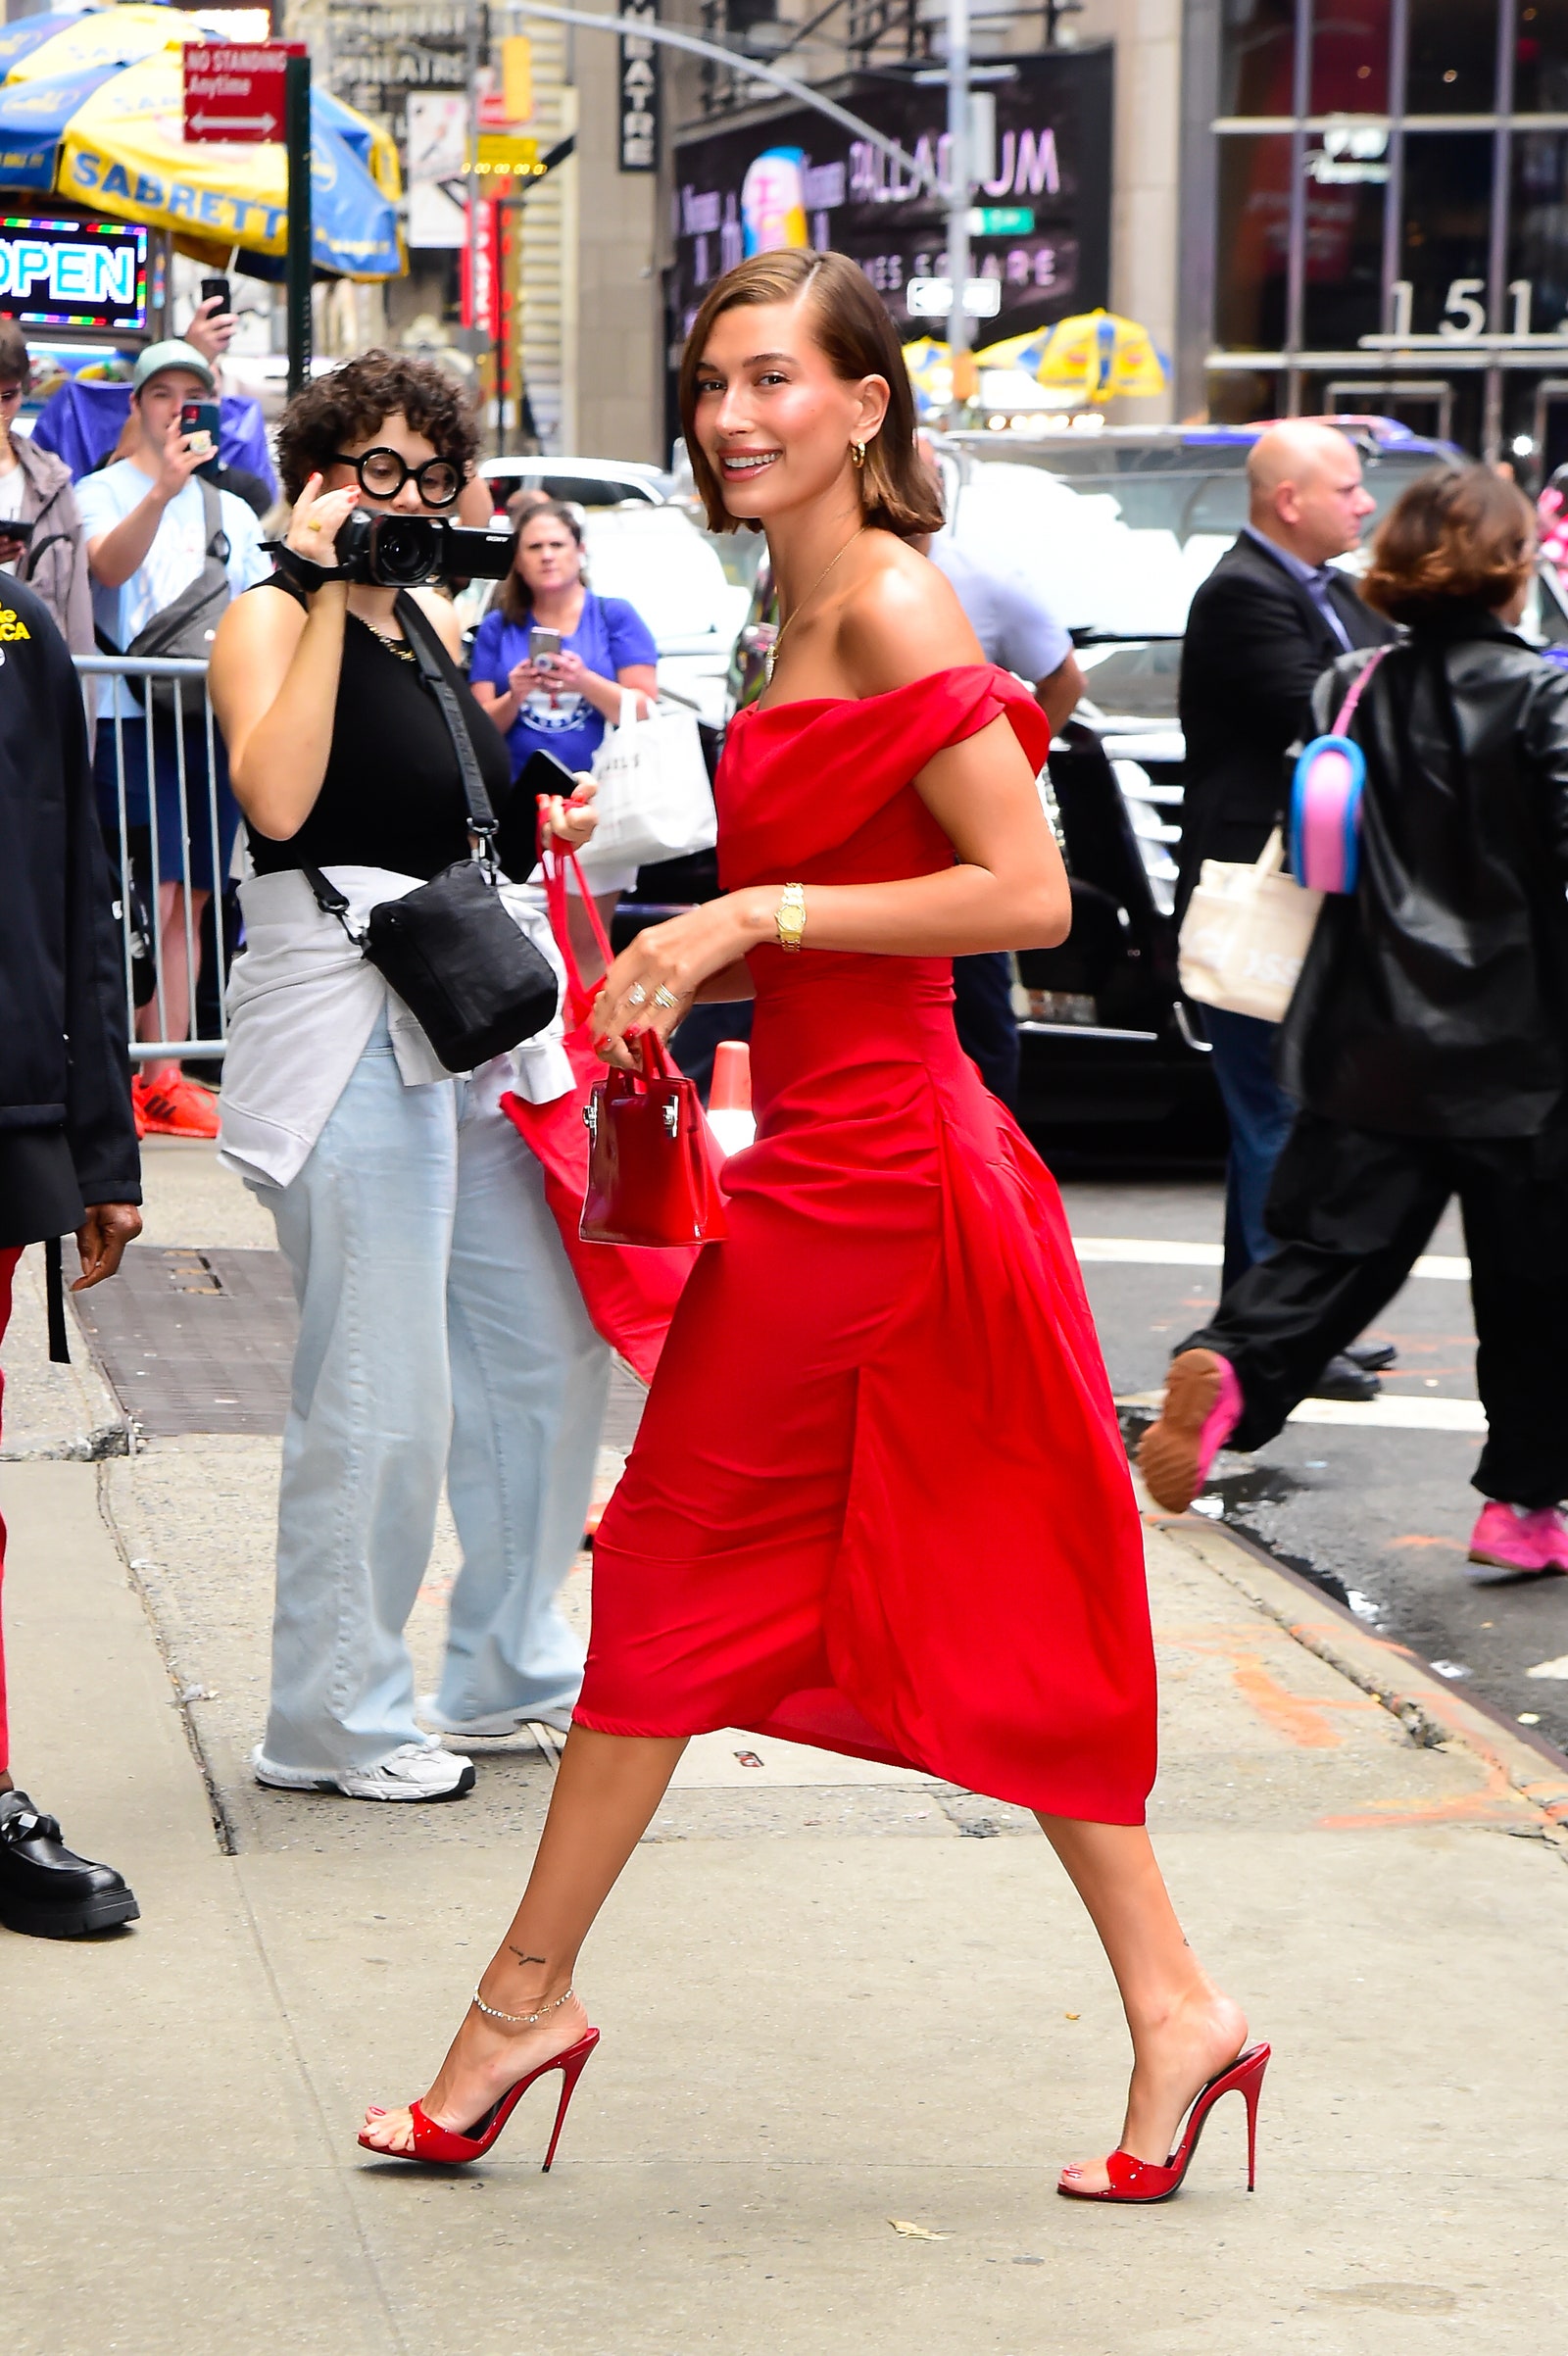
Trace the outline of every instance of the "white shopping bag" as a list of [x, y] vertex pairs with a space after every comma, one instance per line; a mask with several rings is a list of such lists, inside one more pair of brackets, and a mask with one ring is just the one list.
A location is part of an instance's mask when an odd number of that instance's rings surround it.
[[628, 691], [622, 695], [620, 724], [607, 732], [594, 762], [598, 826], [580, 860], [591, 882], [596, 869], [635, 867], [712, 847], [716, 839], [716, 817], [695, 713], [658, 710], [651, 718], [638, 718], [639, 698]]
[[1276, 827], [1255, 865], [1203, 860], [1179, 935], [1179, 977], [1184, 994], [1195, 1001], [1274, 1023], [1283, 1021], [1311, 941], [1323, 896], [1285, 876], [1282, 832]]

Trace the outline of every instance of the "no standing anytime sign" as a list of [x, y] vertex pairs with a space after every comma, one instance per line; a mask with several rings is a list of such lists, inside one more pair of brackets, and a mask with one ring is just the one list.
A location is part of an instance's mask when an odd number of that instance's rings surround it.
[[281, 141], [285, 134], [285, 66], [289, 55], [306, 55], [305, 44], [279, 43], [247, 46], [212, 43], [184, 45], [184, 136], [189, 141], [232, 143]]

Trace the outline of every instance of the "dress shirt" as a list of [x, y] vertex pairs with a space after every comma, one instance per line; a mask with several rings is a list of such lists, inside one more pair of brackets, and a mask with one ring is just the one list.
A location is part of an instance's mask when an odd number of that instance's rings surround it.
[[1332, 565], [1312, 566], [1248, 523], [1244, 528], [1247, 536], [1263, 549], [1303, 586], [1345, 651], [1352, 651], [1352, 643], [1346, 626], [1329, 594], [1330, 585], [1336, 576]]

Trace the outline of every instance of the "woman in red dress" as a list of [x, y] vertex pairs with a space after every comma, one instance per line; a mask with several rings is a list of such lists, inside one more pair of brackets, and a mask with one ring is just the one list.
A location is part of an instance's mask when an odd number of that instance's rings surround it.
[[595, 2040], [570, 1980], [583, 1938], [662, 1799], [687, 1738], [731, 1725], [917, 1768], [1035, 1811], [1100, 1931], [1128, 2013], [1135, 2064], [1119, 2151], [1062, 2176], [1063, 2192], [1150, 2200], [1173, 2189], [1208, 2102], [1234, 2085], [1253, 2107], [1265, 2056], [1186, 1945], [1142, 1823], [1155, 1763], [1155, 1694], [1141, 1533], [1113, 1405], [1054, 1181], [956, 1045], [951, 957], [1061, 940], [1071, 919], [1068, 888], [1035, 785], [1050, 732], [1031, 697], [982, 656], [946, 579], [907, 544], [941, 522], [892, 325], [861, 272], [843, 257], [787, 251], [749, 260], [716, 284], [696, 319], [682, 368], [683, 418], [697, 480], [716, 528], [764, 527], [784, 616], [766, 696], [733, 722], [717, 784], [722, 898], [642, 933], [609, 972], [594, 1019], [606, 1058], [626, 1064], [629, 1028], [669, 1029], [695, 998], [757, 997], [752, 1052], [759, 1142], [726, 1165], [729, 1240], [706, 1249], [678, 1308], [628, 1465], [596, 1539], [592, 1635], [585, 1681], [526, 1892], [430, 2091], [411, 2109], [368, 2112], [362, 2142], [403, 2156], [462, 2162], [489, 2147], [521, 2085], [559, 2069], [563, 2108]]

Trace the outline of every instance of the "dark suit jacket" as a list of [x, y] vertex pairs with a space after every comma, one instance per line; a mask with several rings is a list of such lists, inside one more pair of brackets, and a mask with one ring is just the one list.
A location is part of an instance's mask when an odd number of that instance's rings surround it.
[[[1311, 692], [1318, 677], [1345, 651], [1305, 588], [1258, 543], [1244, 533], [1227, 552], [1194, 597], [1183, 648], [1178, 707], [1187, 749], [1178, 907], [1183, 909], [1202, 859], [1256, 859], [1283, 809], [1287, 783], [1285, 750], [1309, 728]], [[1353, 648], [1384, 643], [1396, 635], [1392, 625], [1366, 606], [1349, 582], [1337, 575], [1329, 591]]]

